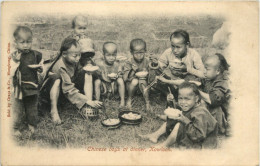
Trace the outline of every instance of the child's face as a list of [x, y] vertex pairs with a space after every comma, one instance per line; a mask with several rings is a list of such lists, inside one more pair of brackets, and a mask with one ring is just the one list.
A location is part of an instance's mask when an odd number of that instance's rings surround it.
[[67, 63], [72, 64], [76, 64], [78, 63], [81, 56], [80, 48], [79, 46], [75, 47], [76, 46], [72, 45], [71, 48], [63, 53], [63, 57]]
[[211, 80], [215, 79], [220, 73], [219, 68], [219, 62], [217, 58], [215, 57], [210, 57], [206, 59], [205, 64], [205, 70], [204, 74], [206, 78], [206, 79]]
[[198, 103], [198, 97], [193, 91], [191, 88], [182, 88], [184, 89], [179, 89], [178, 97], [178, 101], [179, 105], [184, 112], [189, 111]]
[[184, 38], [180, 37], [176, 38], [177, 37], [173, 37], [171, 40], [171, 46], [173, 54], [177, 57], [181, 58], [185, 56], [187, 51], [187, 46], [184, 42]]
[[27, 32], [20, 32], [18, 35], [17, 39], [15, 39], [16, 47], [19, 50], [23, 52], [27, 52], [31, 49], [32, 45], [32, 37], [31, 33]]
[[105, 48], [104, 57], [104, 58], [107, 64], [112, 65], [113, 65], [116, 59], [117, 53], [117, 49], [116, 45], [109, 45]]
[[86, 33], [87, 27], [87, 22], [81, 21], [80, 22], [79, 20], [75, 22], [74, 32], [78, 35], [84, 35]]
[[139, 63], [143, 61], [144, 57], [145, 57], [146, 51], [144, 47], [145, 46], [139, 45], [138, 45], [132, 50], [131, 51], [131, 52], [133, 56], [135, 61], [139, 62]]

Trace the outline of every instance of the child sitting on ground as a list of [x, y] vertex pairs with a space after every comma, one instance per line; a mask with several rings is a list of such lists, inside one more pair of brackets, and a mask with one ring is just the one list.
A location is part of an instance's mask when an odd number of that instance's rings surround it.
[[[80, 93], [79, 89], [75, 87], [75, 79], [78, 72], [79, 60], [81, 56], [81, 48], [77, 40], [70, 37], [65, 39], [62, 43], [60, 50], [60, 54], [56, 60], [52, 65], [47, 74], [49, 80], [46, 80], [45, 89], [50, 98], [51, 104], [51, 116], [54, 123], [59, 124], [61, 123], [60, 117], [59, 117], [57, 105], [60, 98], [63, 95], [73, 104], [80, 110], [86, 104], [94, 108], [100, 108], [103, 102], [97, 101], [93, 101], [84, 94]], [[80, 88], [83, 89], [83, 83]], [[53, 73], [49, 76], [50, 71]]]
[[227, 127], [228, 109], [230, 94], [230, 90], [228, 84], [228, 70], [229, 66], [226, 60], [222, 54], [216, 53], [216, 54], [212, 56], [208, 56], [205, 61], [205, 69], [206, 67], [205, 74], [206, 79], [202, 81], [202, 85], [203, 91], [200, 91], [203, 100], [208, 103], [208, 106], [209, 110], [213, 116], [217, 120], [219, 128], [219, 133], [223, 134], [227, 134], [226, 131]]
[[[18, 26], [13, 34], [15, 41], [17, 51], [11, 54], [12, 62], [12, 71], [11, 75], [14, 89], [15, 103], [14, 105], [18, 104], [24, 107], [26, 118], [30, 131], [34, 133], [34, 129], [37, 127], [38, 119], [38, 93], [39, 95], [38, 86], [38, 72], [42, 72], [42, 54], [39, 52], [31, 49], [32, 45], [32, 31], [28, 27], [22, 26]], [[19, 110], [14, 110], [15, 120], [14, 118], [15, 126], [15, 132], [19, 132], [19, 122], [22, 118], [22, 108], [17, 109]]]
[[97, 100], [100, 100], [100, 92], [102, 88], [104, 88], [105, 93], [110, 93], [114, 94], [118, 86], [118, 89], [121, 101], [120, 103], [120, 107], [124, 107], [125, 105], [125, 87], [124, 82], [122, 77], [123, 73], [123, 68], [121, 64], [117, 61], [116, 62], [117, 52], [117, 45], [113, 42], [105, 42], [103, 46], [103, 53], [104, 57], [103, 59], [99, 59], [95, 61], [96, 65], [99, 66], [100, 70], [100, 79], [95, 80], [95, 95]]
[[175, 97], [177, 98], [177, 91], [175, 86], [180, 84], [184, 82], [184, 80], [188, 81], [192, 80], [194, 81], [198, 81], [202, 78], [204, 78], [204, 66], [201, 57], [195, 49], [190, 48], [191, 46], [189, 35], [189, 33], [183, 30], [176, 30], [170, 35], [171, 48], [169, 48], [158, 58], [159, 65], [161, 69], [166, 75], [165, 77], [157, 77], [158, 83], [154, 88], [159, 90], [165, 93], [167, 92], [167, 87], [170, 87]]
[[[153, 133], [145, 135], [140, 135], [143, 139], [148, 139], [156, 144], [160, 136], [166, 133], [168, 136], [166, 140], [158, 147], [168, 147], [176, 143], [176, 145], [181, 147], [183, 146], [187, 148], [215, 148], [217, 144], [217, 123], [215, 119], [206, 108], [200, 105], [200, 96], [198, 88], [194, 83], [185, 82], [179, 86], [178, 93], [178, 105], [181, 109], [182, 112], [178, 116], [168, 117], [166, 122], [156, 131]], [[175, 123], [170, 122], [175, 120]]]
[[124, 79], [127, 83], [128, 97], [126, 105], [130, 110], [132, 107], [132, 99], [134, 95], [136, 89], [138, 85], [142, 93], [146, 103], [146, 110], [150, 110], [149, 91], [150, 90], [144, 90], [145, 87], [147, 87], [147, 75], [143, 78], [138, 78], [136, 75], [137, 72], [139, 72], [143, 71], [148, 72], [149, 68], [149, 60], [146, 56], [145, 58], [146, 50], [146, 42], [142, 39], [133, 39], [130, 43], [130, 51], [133, 56], [131, 59], [126, 62], [125, 69]]

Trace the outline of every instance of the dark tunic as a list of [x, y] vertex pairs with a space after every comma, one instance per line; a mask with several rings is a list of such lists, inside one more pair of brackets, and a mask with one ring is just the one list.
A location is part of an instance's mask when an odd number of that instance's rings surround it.
[[228, 73], [226, 70], [224, 73], [217, 76], [216, 79], [212, 80], [205, 80], [201, 83], [203, 83], [203, 91], [206, 93], [208, 93], [212, 104], [208, 105], [208, 108], [211, 114], [215, 117], [218, 122], [219, 128], [219, 132], [224, 134], [227, 127], [227, 123], [228, 109], [230, 97], [230, 90], [228, 84]]
[[42, 55], [40, 52], [32, 50], [31, 50], [27, 53], [22, 53], [21, 56], [20, 61], [19, 70], [21, 73], [21, 80], [22, 84], [21, 85], [23, 96], [29, 96], [33, 95], [38, 94], [38, 79], [37, 70], [29, 68], [28, 65], [37, 64], [39, 64], [40, 63], [42, 59]]
[[217, 144], [217, 122], [215, 119], [205, 107], [201, 106], [198, 106], [187, 112], [183, 112], [184, 116], [186, 116], [191, 122], [185, 125], [186, 124], [181, 123], [178, 131], [177, 138], [177, 144], [180, 146], [184, 146], [187, 148], [216, 148]]

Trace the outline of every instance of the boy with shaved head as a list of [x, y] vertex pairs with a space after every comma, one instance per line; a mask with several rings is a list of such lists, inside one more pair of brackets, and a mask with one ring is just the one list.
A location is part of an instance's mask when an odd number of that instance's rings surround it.
[[113, 42], [105, 42], [103, 46], [103, 52], [104, 58], [96, 60], [95, 62], [97, 66], [99, 66], [100, 69], [99, 74], [99, 79], [95, 79], [95, 95], [97, 100], [100, 100], [100, 95], [101, 89], [103, 89], [105, 93], [109, 92], [113, 94], [118, 89], [121, 101], [120, 102], [120, 107], [123, 107], [125, 104], [125, 87], [124, 82], [122, 76], [122, 66], [117, 60], [116, 62], [117, 50], [117, 45]]
[[228, 103], [230, 96], [230, 90], [228, 86], [228, 70], [229, 66], [225, 59], [223, 55], [217, 53], [214, 55], [210, 56], [206, 58], [205, 63], [205, 73], [204, 73], [206, 78], [203, 81], [203, 93], [201, 90], [200, 93], [201, 95], [204, 100], [204, 101], [208, 103], [209, 110], [213, 116], [214, 117], [215, 117], [218, 122], [219, 128], [219, 133], [224, 134], [228, 134], [226, 133], [227, 125], [228, 107]]
[[146, 42], [142, 39], [133, 39], [130, 43], [130, 51], [133, 56], [130, 60], [126, 62], [124, 78], [127, 83], [128, 96], [127, 105], [127, 106], [130, 110], [132, 107], [132, 99], [136, 89], [138, 85], [144, 97], [146, 104], [146, 110], [150, 110], [149, 90], [144, 91], [144, 89], [147, 85], [147, 77], [141, 79], [136, 76], [136, 73], [142, 71], [148, 71], [149, 69], [149, 60], [145, 55], [147, 50], [146, 49]]

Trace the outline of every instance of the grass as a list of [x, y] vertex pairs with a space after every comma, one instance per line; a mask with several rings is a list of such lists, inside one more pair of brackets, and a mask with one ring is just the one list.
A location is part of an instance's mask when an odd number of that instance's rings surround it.
[[[21, 136], [15, 138], [19, 145], [23, 146], [27, 146], [31, 147], [36, 145], [45, 148], [77, 148], [98, 147], [122, 147], [126, 146], [131, 147], [149, 147], [153, 145], [151, 142], [142, 140], [136, 134], [145, 133], [149, 133], [154, 131], [164, 122], [156, 118], [155, 114], [160, 113], [165, 109], [166, 101], [161, 100], [160, 98], [155, 95], [152, 95], [151, 99], [152, 102], [153, 112], [145, 112], [144, 101], [142, 96], [136, 96], [133, 100], [133, 110], [141, 113], [143, 117], [143, 122], [139, 125], [123, 125], [117, 129], [109, 130], [101, 125], [101, 120], [103, 117], [101, 114], [99, 119], [93, 120], [86, 119], [78, 110], [72, 105], [68, 103], [62, 106], [60, 110], [60, 115], [63, 122], [61, 125], [54, 125], [51, 120], [50, 116], [47, 109], [42, 110], [46, 112], [40, 118], [41, 120], [34, 134], [31, 135], [29, 132], [25, 133]], [[115, 100], [110, 100], [106, 103], [106, 107], [107, 113], [109, 117], [117, 117], [119, 112], [118, 108], [119, 104], [119, 101], [114, 99]]]

